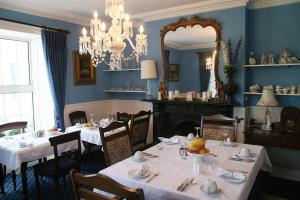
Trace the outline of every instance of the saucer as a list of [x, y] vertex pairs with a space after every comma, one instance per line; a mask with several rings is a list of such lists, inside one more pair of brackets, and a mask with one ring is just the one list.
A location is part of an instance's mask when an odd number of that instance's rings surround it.
[[233, 183], [236, 184], [241, 183], [245, 181], [245, 175], [243, 179], [236, 178], [232, 176], [223, 176], [224, 180], [229, 183]]
[[212, 195], [221, 193], [222, 189], [221, 191], [221, 188], [218, 188], [215, 192], [209, 193], [208, 192], [204, 190], [204, 185], [201, 185], [200, 188], [203, 192], [209, 195]]
[[132, 178], [137, 179], [142, 179], [147, 177], [151, 174], [150, 170], [149, 170], [145, 172], [140, 176], [136, 176], [136, 172], [140, 169], [132, 169], [128, 171], [128, 175]]
[[147, 158], [145, 156], [141, 159], [135, 159], [133, 155], [132, 159], [137, 162], [143, 162], [147, 160]]
[[239, 153], [238, 154], [237, 153], [235, 157], [239, 157], [243, 159], [250, 159], [254, 157], [255, 157], [255, 153], [250, 153], [250, 156], [244, 156]]

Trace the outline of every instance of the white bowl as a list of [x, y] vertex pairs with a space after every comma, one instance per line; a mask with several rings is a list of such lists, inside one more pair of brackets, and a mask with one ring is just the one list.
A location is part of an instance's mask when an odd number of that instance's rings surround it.
[[208, 153], [204, 154], [191, 153], [188, 151], [187, 151], [189, 156], [196, 158], [198, 158], [203, 159], [207, 157]]

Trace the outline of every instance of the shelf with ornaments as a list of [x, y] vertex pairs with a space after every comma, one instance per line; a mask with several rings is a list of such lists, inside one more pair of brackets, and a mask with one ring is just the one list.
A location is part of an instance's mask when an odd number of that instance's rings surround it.
[[[275, 92], [276, 97], [277, 95], [280, 96], [300, 96], [300, 92], [298, 95], [298, 93], [294, 94], [289, 93], [285, 94], [281, 93], [282, 94], [276, 93]], [[244, 95], [262, 95], [262, 92], [244, 92]]]

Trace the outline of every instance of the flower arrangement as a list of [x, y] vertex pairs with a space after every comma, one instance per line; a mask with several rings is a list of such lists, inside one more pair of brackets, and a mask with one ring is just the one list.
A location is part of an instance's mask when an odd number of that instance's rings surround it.
[[234, 103], [234, 95], [236, 92], [238, 88], [237, 84], [234, 83], [234, 77], [237, 72], [237, 70], [235, 66], [236, 65], [238, 56], [242, 41], [241, 38], [240, 38], [234, 51], [232, 53], [232, 46], [230, 38], [228, 41], [222, 41], [221, 43], [221, 47], [223, 52], [225, 68], [224, 66], [224, 73], [226, 74], [227, 82], [224, 86], [225, 92], [227, 95], [227, 101], [231, 103]]
[[228, 41], [221, 41], [221, 46], [223, 53], [225, 67], [224, 68], [224, 72], [227, 76], [228, 79], [228, 77], [232, 77], [237, 73], [237, 69], [233, 66], [236, 65], [238, 56], [242, 41], [242, 39], [240, 38], [234, 51], [233, 53], [232, 50], [232, 46], [230, 38]]

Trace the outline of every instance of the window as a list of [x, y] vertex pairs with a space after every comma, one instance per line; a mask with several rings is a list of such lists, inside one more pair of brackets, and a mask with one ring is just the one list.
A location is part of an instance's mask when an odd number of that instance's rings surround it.
[[50, 89], [44, 61], [40, 34], [33, 34], [22, 32], [2, 29], [0, 22], [0, 124], [15, 121], [28, 121], [28, 130], [33, 130], [46, 129], [54, 125], [54, 107], [50, 93]]

